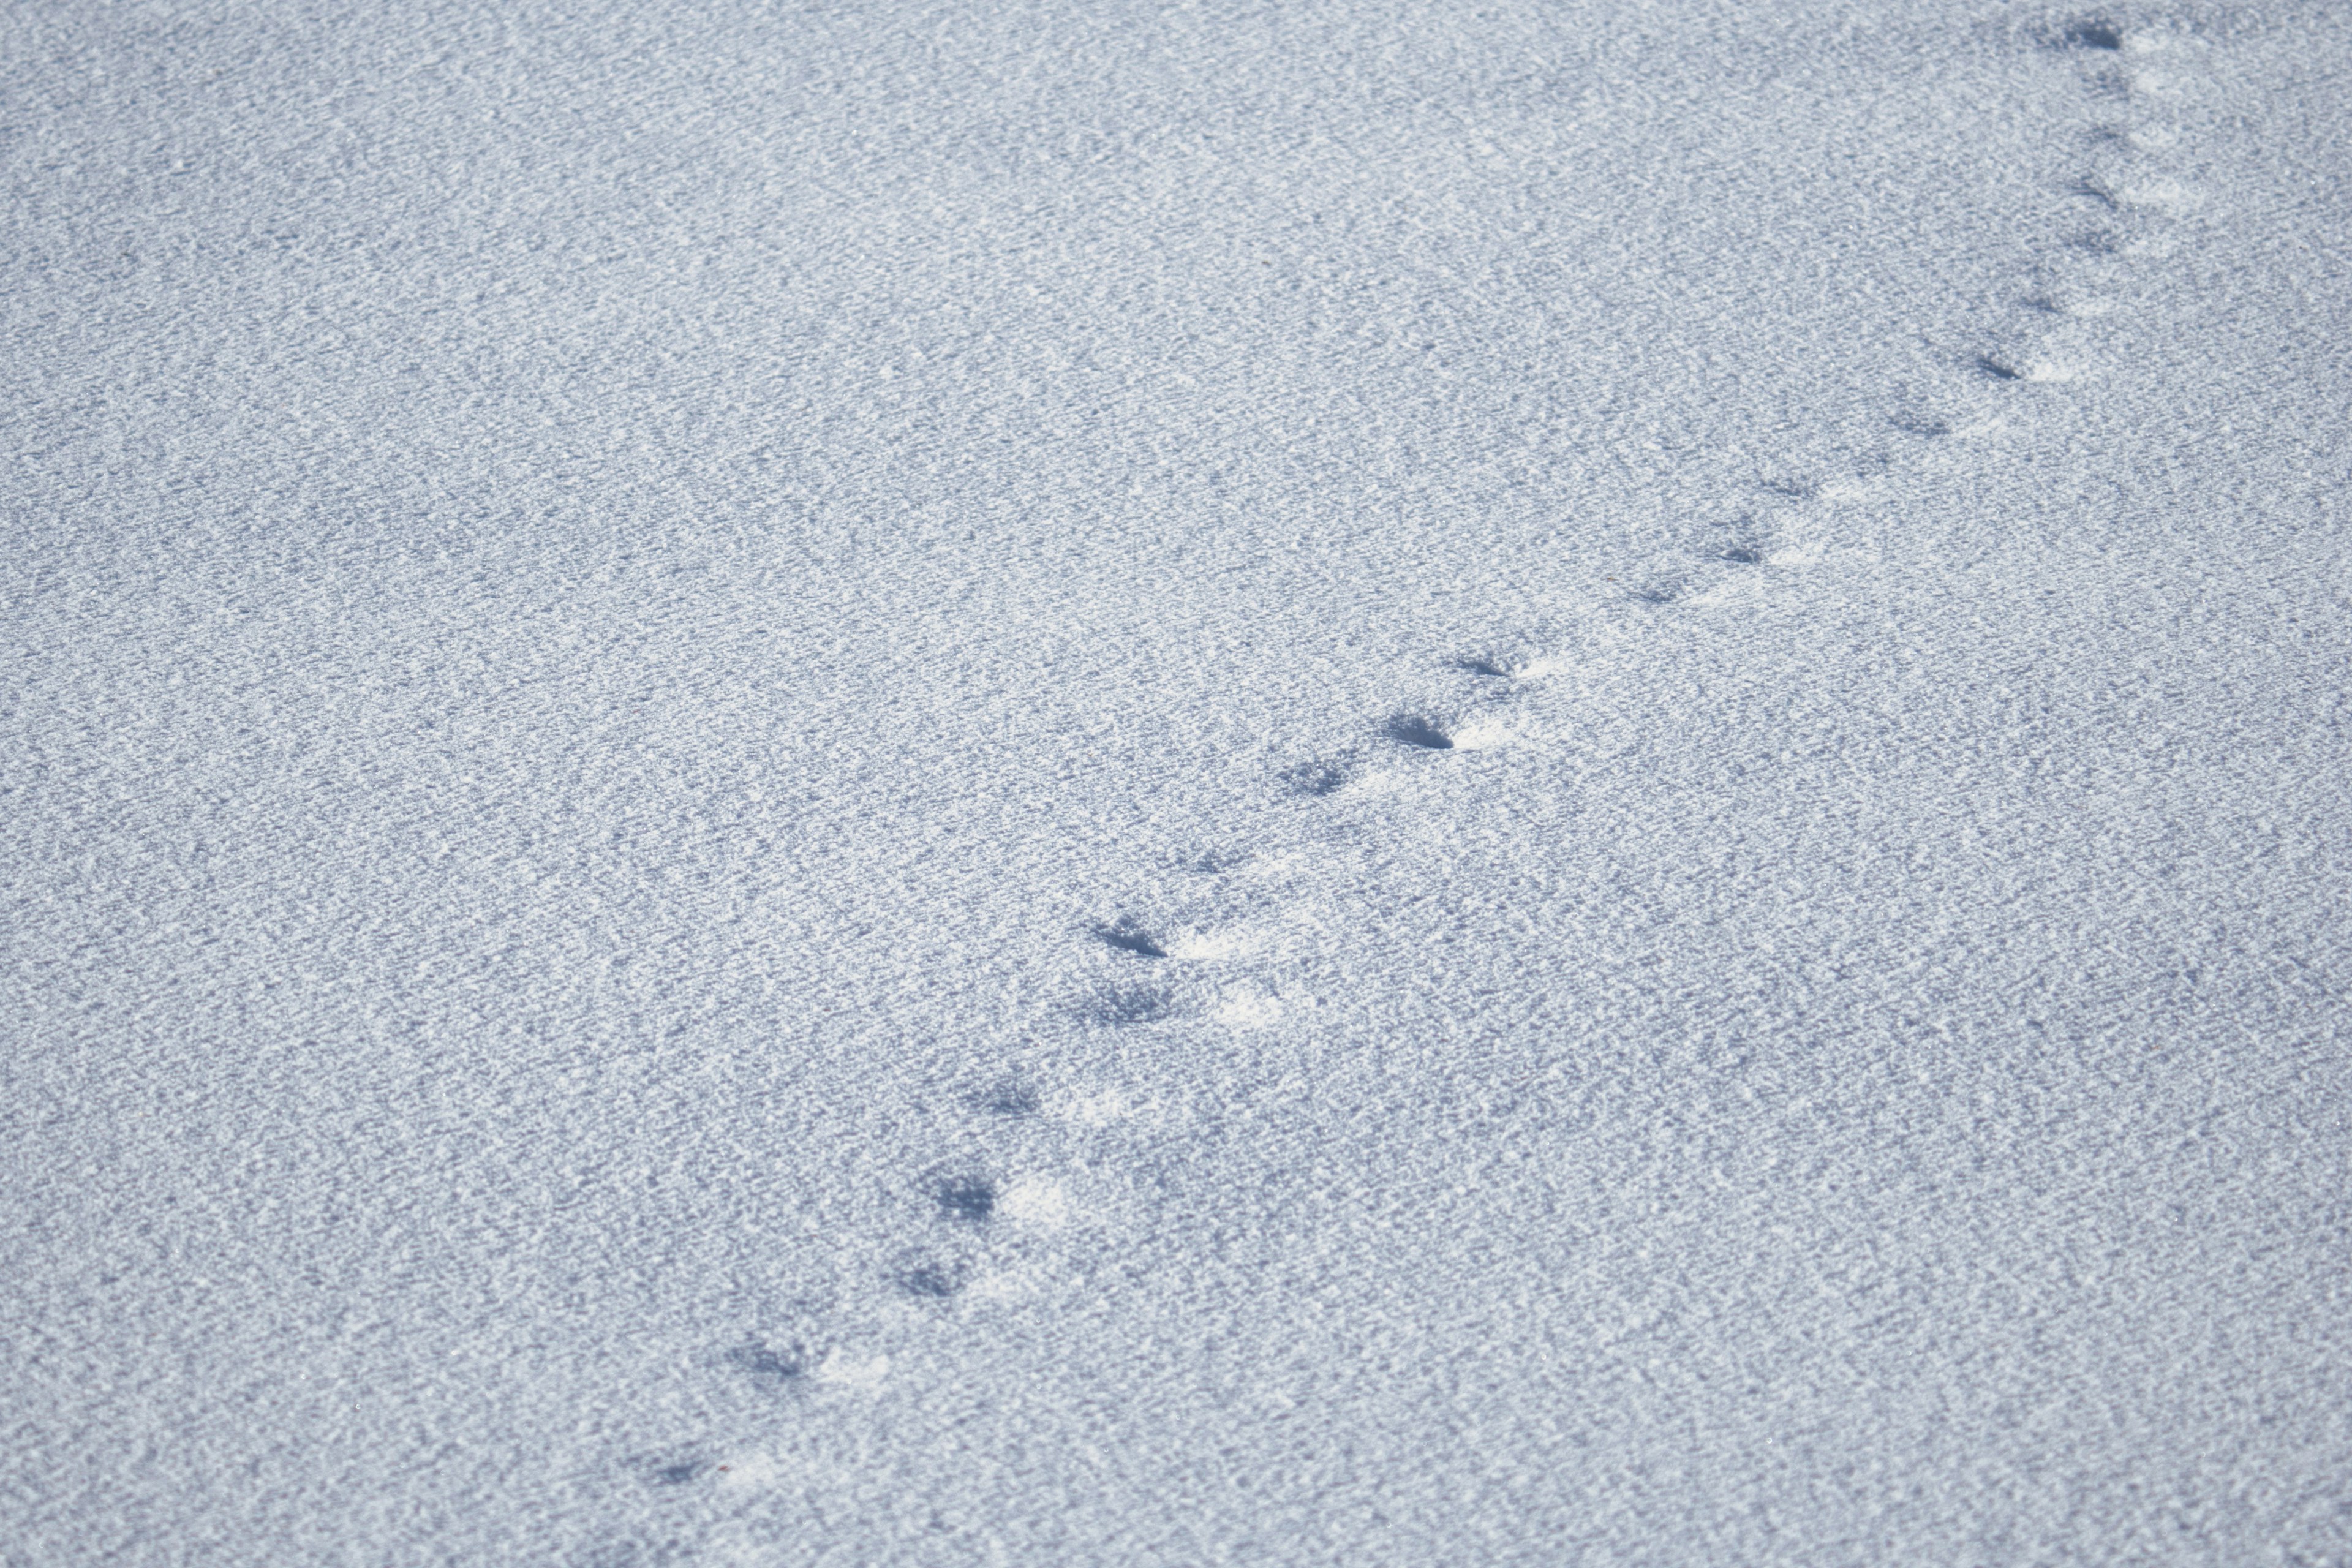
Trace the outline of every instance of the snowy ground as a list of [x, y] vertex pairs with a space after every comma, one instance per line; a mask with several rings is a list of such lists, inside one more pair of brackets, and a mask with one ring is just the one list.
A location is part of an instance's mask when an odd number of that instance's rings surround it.
[[1496, 4], [147, 5], [15, 5], [5, 38], [7, 679], [0, 768], [6, 992], [0, 1086], [0, 1563], [2345, 1564], [2352, 1562], [2352, 1123], [2345, 994], [2352, 981], [2352, 11], [2313, 5]]

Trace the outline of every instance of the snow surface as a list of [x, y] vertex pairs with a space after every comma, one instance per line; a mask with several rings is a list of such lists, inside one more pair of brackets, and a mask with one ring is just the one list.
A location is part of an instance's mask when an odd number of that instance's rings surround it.
[[6, 177], [5, 1142], [0, 1144], [0, 1563], [2345, 1564], [2352, 1562], [2352, 9], [1526, 0], [1157, 5], [79, 4], [14, 5], [0, 27]]

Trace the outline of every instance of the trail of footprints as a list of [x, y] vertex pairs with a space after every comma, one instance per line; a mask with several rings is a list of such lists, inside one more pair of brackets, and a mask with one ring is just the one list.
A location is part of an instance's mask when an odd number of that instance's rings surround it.
[[[2127, 106], [2125, 115], [2094, 133], [2080, 176], [2054, 194], [2059, 230], [2019, 300], [2020, 329], [1952, 353], [1953, 413], [1904, 413], [1890, 426], [1919, 443], [1997, 428], [2001, 414], [1981, 394], [2024, 395], [2094, 374], [2099, 323], [2137, 257], [2163, 251], [2163, 225], [2193, 208], [2198, 196], [2164, 167], [2178, 133], [2137, 111], [2181, 89], [2194, 37], [2087, 16], [2044, 27], [2028, 46], [2076, 69], [2094, 100]], [[1136, 1109], [1118, 1091], [1045, 1093], [1029, 1079], [1009, 1077], [966, 1100], [979, 1145], [1000, 1144], [1000, 1156], [953, 1163], [911, 1177], [907, 1196], [909, 1235], [878, 1286], [903, 1302], [953, 1314], [975, 1302], [1021, 1299], [1055, 1267], [1050, 1238], [1083, 1215], [1069, 1194], [1080, 1183], [1036, 1165], [1059, 1140], [1025, 1134], [1042, 1125], [1094, 1135], [1126, 1120]], [[1201, 1017], [1235, 1031], [1268, 1026], [1314, 1002], [1283, 991], [1255, 961], [1318, 918], [1275, 897], [1291, 867], [1284, 857], [1198, 862], [1209, 890], [1188, 919], [1118, 911], [1077, 933], [1099, 953], [1096, 982], [1072, 1008], [1081, 1026], [1118, 1031]], [[1829, 557], [1838, 509], [1869, 502], [1890, 476], [1885, 466], [1830, 479], [1767, 479], [1736, 520], [1674, 566], [1625, 585], [1625, 614], [1748, 604]], [[1307, 805], [1374, 796], [1397, 787], [1416, 764], [1504, 745], [1542, 743], [1507, 714], [1511, 700], [1570, 667], [1566, 658], [1477, 651], [1451, 661], [1465, 697], [1451, 711], [1405, 709], [1374, 718], [1357, 748], [1293, 768], [1280, 783]], [[710, 1371], [783, 1398], [829, 1389], [875, 1393], [891, 1380], [890, 1357], [850, 1344], [750, 1339], [714, 1352]], [[677, 1489], [723, 1479], [756, 1479], [760, 1467], [698, 1452], [642, 1458], [635, 1463], [649, 1485]]]

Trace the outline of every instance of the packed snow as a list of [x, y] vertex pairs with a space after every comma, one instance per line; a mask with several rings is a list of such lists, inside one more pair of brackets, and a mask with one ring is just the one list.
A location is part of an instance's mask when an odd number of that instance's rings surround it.
[[0, 1035], [0, 1564], [2352, 1564], [2352, 11], [2339, 5], [1527, 0], [1148, 4], [73, 4], [5, 15], [6, 684], [0, 780], [7, 1006]]

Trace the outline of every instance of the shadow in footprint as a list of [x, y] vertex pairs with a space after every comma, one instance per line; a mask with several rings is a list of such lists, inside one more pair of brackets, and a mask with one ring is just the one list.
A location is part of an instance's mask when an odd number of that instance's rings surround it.
[[978, 1109], [992, 1114], [1012, 1118], [1024, 1118], [1036, 1115], [1041, 1108], [1041, 1098], [1034, 1088], [1018, 1079], [1006, 1079], [975, 1096], [972, 1102]]
[[725, 1363], [766, 1386], [780, 1388], [796, 1382], [806, 1374], [807, 1360], [803, 1348], [796, 1344], [777, 1349], [754, 1340], [723, 1352]]
[[648, 1479], [655, 1486], [676, 1487], [688, 1484], [709, 1470], [711, 1467], [708, 1461], [700, 1459], [687, 1459], [654, 1465], [647, 1472]]
[[1989, 378], [2002, 382], [2017, 382], [2024, 379], [2024, 373], [1989, 354], [1979, 354], [1974, 361], [1974, 365], [1979, 374]]
[[1349, 780], [1346, 771], [1337, 763], [1315, 763], [1302, 764], [1287, 769], [1280, 777], [1293, 794], [1318, 797], [1329, 796], [1343, 788]]
[[903, 1293], [919, 1299], [941, 1300], [952, 1298], [963, 1289], [968, 1279], [968, 1272], [961, 1265], [933, 1260], [919, 1262], [901, 1270], [895, 1276], [895, 1283]]
[[1512, 671], [1498, 661], [1483, 657], [1465, 656], [1450, 660], [1451, 668], [1470, 674], [1484, 678], [1507, 679], [1511, 678]]
[[1762, 563], [1769, 554], [1769, 532], [1753, 516], [1744, 516], [1723, 527], [1718, 536], [1721, 542], [1707, 553], [1712, 559], [1731, 565], [1746, 565]]
[[2115, 23], [2101, 18], [2083, 18], [2064, 24], [2058, 31], [2054, 41], [2058, 47], [2105, 52], [2119, 52], [2124, 47], [2124, 36], [2121, 28]]
[[993, 1215], [997, 1202], [996, 1184], [984, 1176], [961, 1174], [942, 1178], [931, 1184], [931, 1196], [940, 1214], [949, 1219], [963, 1223], [985, 1222]]
[[2098, 180], [2085, 175], [2073, 181], [2065, 188], [2066, 194], [2092, 200], [2109, 211], [2120, 211], [2121, 204], [2116, 195]]
[[1118, 921], [1095, 928], [1095, 934], [1108, 946], [1136, 955], [1151, 959], [1161, 959], [1167, 956], [1166, 951], [1130, 917], [1122, 917]]
[[1143, 1025], [1162, 1021], [1173, 1016], [1173, 1005], [1166, 994], [1155, 989], [1139, 986], [1115, 986], [1097, 993], [1084, 1012], [1096, 1023], [1117, 1026]]
[[1415, 748], [1436, 751], [1451, 751], [1454, 745], [1453, 739], [1442, 729], [1426, 718], [1412, 715], [1401, 715], [1389, 720], [1382, 731], [1390, 739]]

